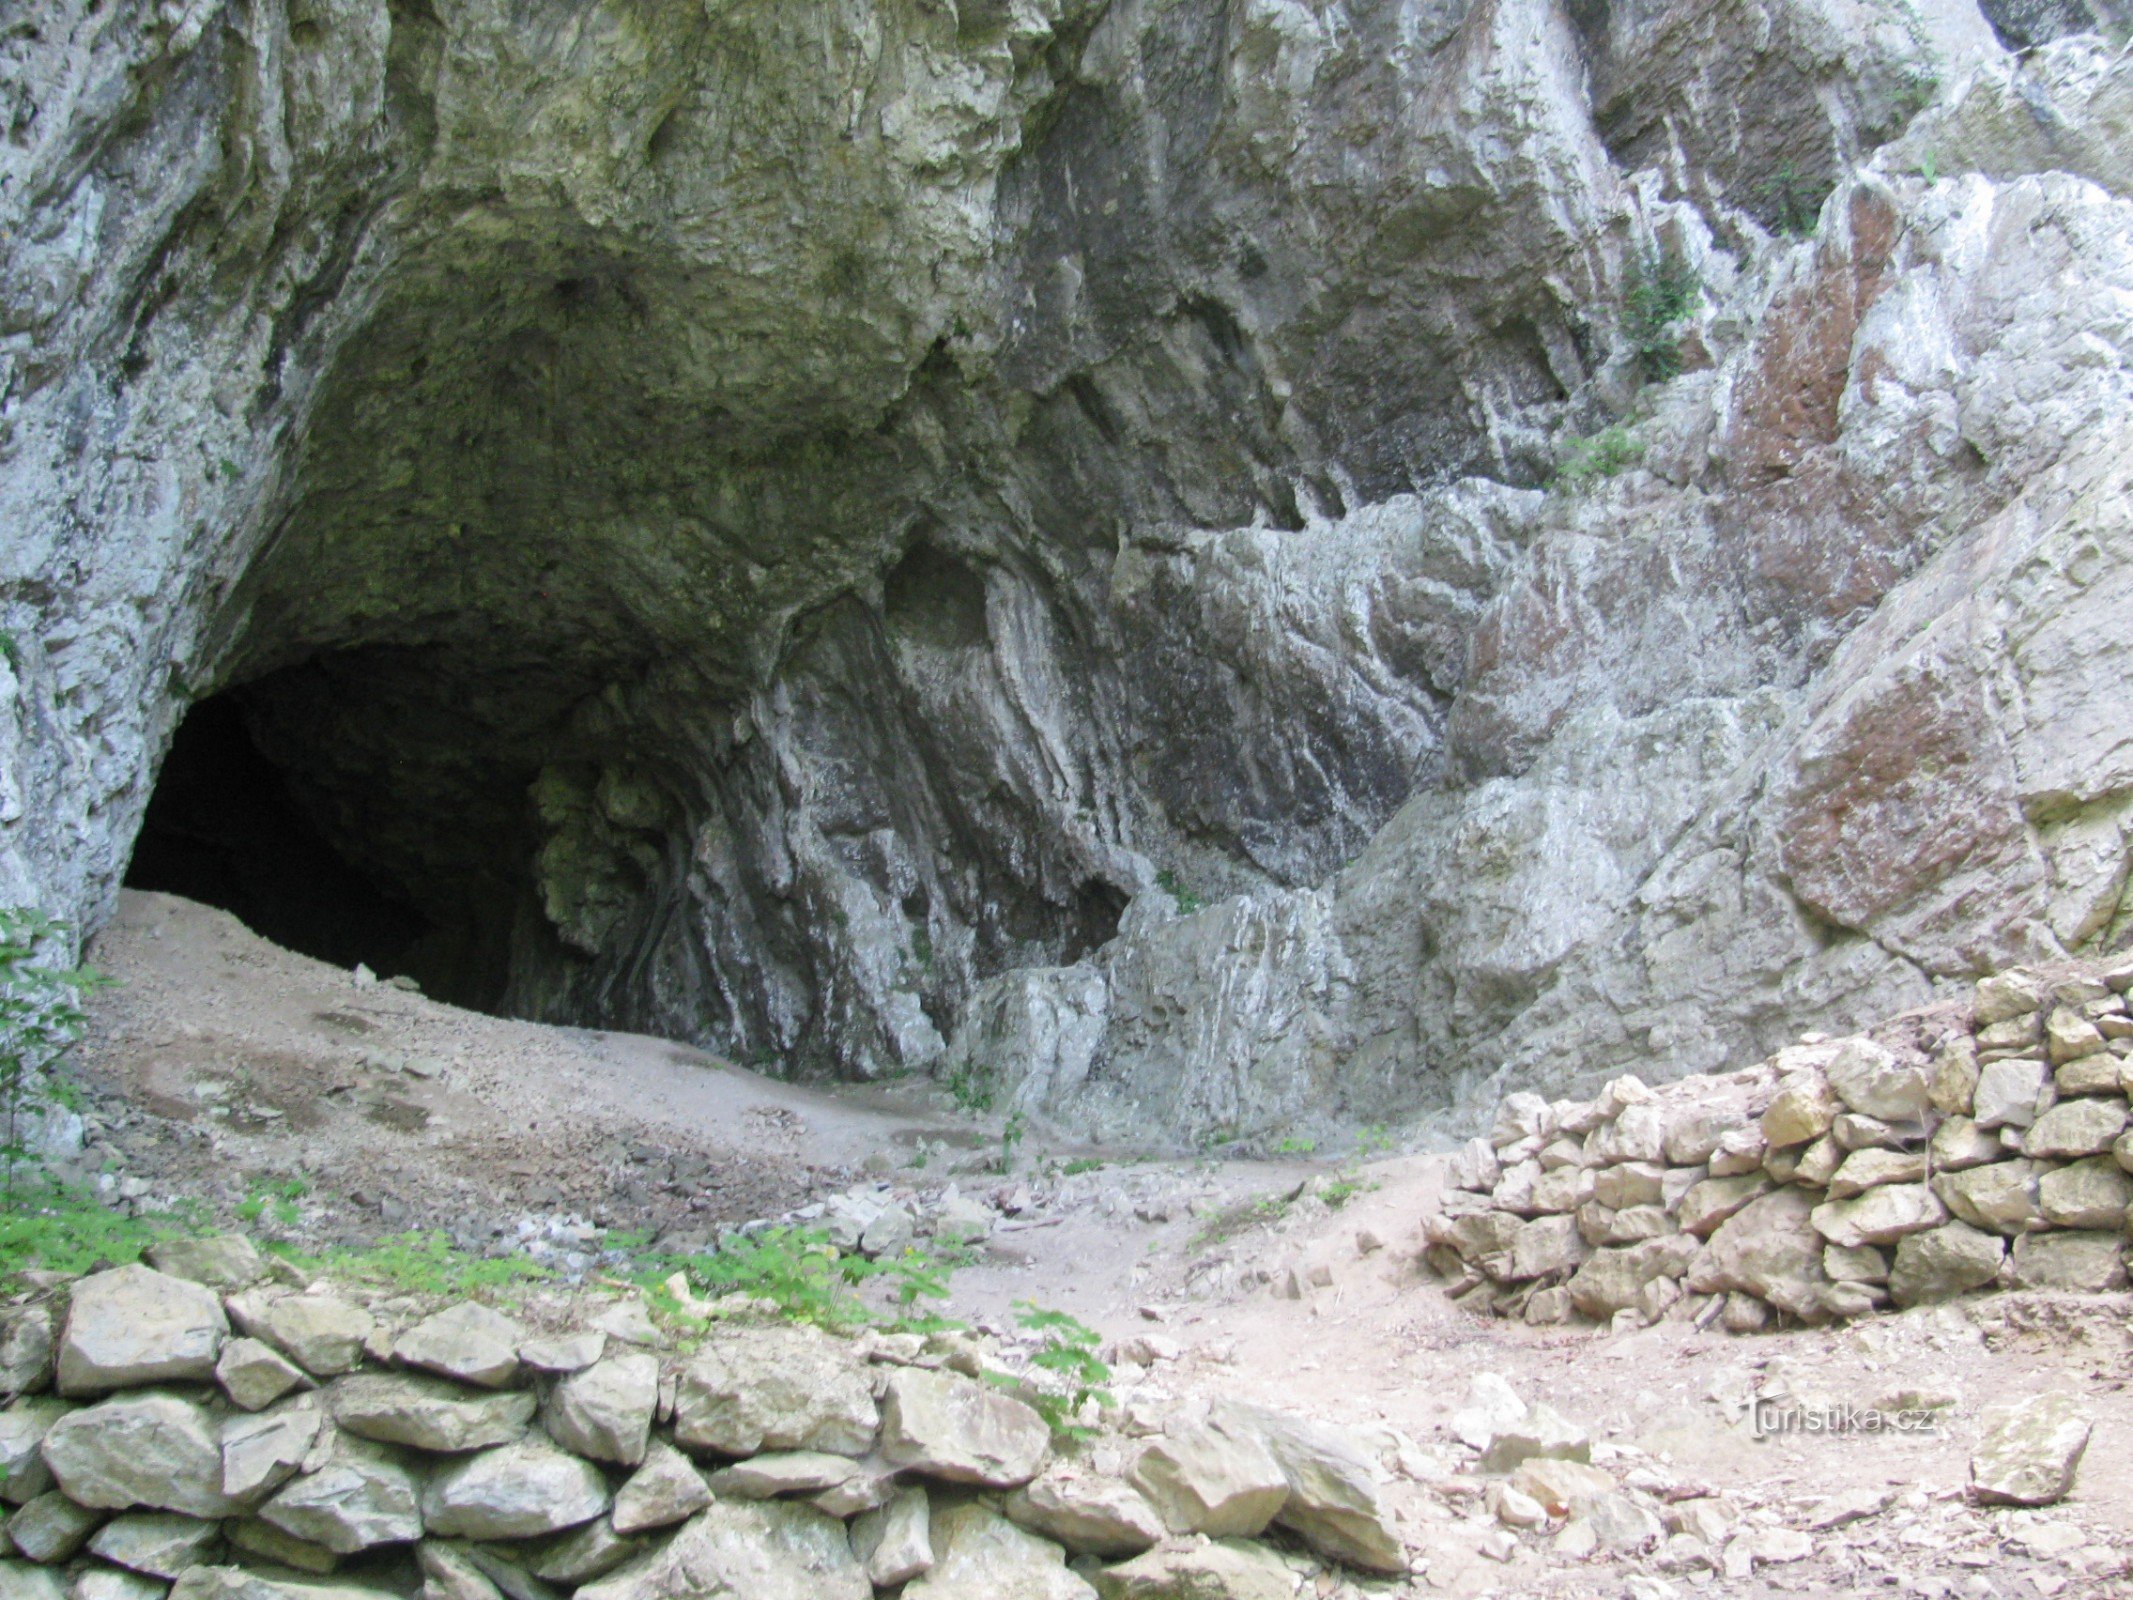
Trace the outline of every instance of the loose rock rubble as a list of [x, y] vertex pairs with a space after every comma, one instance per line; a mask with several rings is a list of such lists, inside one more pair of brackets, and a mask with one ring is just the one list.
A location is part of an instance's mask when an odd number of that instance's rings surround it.
[[1624, 1075], [1587, 1103], [1515, 1094], [1504, 1100], [1491, 1137], [1473, 1139], [1453, 1162], [1451, 1193], [1426, 1224], [1427, 1260], [1464, 1307], [1541, 1324], [1585, 1320], [1634, 1327], [1673, 1317], [1747, 1333], [1785, 1322], [1820, 1323], [1935, 1302], [1987, 1287], [2099, 1292], [2122, 1289], [2133, 1163], [2127, 1092], [2133, 1085], [2133, 962], [2105, 969], [2009, 970], [1978, 983], [1968, 1021], [1932, 1043], [1810, 1036], [1766, 1061], [1730, 1075], [1687, 1078], [1657, 1089]]
[[[286, 1285], [250, 1246], [232, 1238], [159, 1251], [163, 1267], [123, 1266], [25, 1297], [5, 1318], [7, 1348], [43, 1351], [9, 1370], [12, 1404], [0, 1416], [0, 1492], [11, 1506], [0, 1595], [20, 1600], [428, 1600], [660, 1600], [725, 1593], [757, 1600], [859, 1600], [892, 1589], [911, 1600], [1065, 1600], [1101, 1596], [1290, 1600], [1336, 1563], [1379, 1574], [1406, 1571], [1408, 1554], [1379, 1498], [1379, 1473], [1363, 1444], [1338, 1429], [1235, 1402], [1128, 1453], [1118, 1439], [1062, 1457], [1038, 1411], [990, 1382], [970, 1341], [871, 1332], [853, 1339], [780, 1323], [714, 1322], [693, 1348], [670, 1344], [643, 1316], [592, 1316], [598, 1331], [531, 1327], [485, 1304], [418, 1306], [331, 1285]], [[1291, 1547], [1282, 1553], [1255, 1540], [1276, 1528]]]

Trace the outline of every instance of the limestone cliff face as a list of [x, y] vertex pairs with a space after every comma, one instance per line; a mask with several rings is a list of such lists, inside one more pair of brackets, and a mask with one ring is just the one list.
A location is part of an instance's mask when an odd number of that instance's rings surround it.
[[2133, 347], [2132, 77], [2075, 12], [1962, 5], [1195, 0], [607, 0], [215, 0], [31, 4], [8, 34], [0, 192], [0, 590], [11, 641], [1, 704], [0, 889], [95, 919], [109, 903], [174, 725], [199, 696], [227, 690], [342, 852], [425, 910], [434, 985], [536, 1015], [653, 1027], [808, 1071], [989, 1070], [1027, 1104], [1095, 1128], [1243, 1134], [1300, 1118], [1404, 1114], [1498, 1080], [1708, 1067], [1814, 1020], [1850, 1021], [2007, 959], [2117, 939], [2133, 729], [2113, 704], [2127, 678], [2125, 440]]

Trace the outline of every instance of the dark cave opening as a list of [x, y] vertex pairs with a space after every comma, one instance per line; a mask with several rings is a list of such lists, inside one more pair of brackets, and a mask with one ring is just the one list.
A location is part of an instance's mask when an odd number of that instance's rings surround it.
[[336, 849], [296, 795], [285, 773], [260, 751], [238, 694], [212, 696], [191, 707], [173, 739], [145, 815], [125, 879], [127, 887], [174, 893], [229, 911], [260, 937], [345, 969], [363, 963], [383, 977], [408, 972], [421, 943], [439, 930], [415, 905], [368, 875]]

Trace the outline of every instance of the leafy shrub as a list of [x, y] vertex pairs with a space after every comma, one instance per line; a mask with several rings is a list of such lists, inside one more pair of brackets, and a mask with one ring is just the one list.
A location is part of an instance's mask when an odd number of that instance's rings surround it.
[[1173, 870], [1163, 869], [1157, 873], [1156, 880], [1158, 887], [1171, 896], [1180, 915], [1189, 916], [1204, 908], [1205, 901], [1183, 885], [1178, 875]]
[[1556, 474], [1557, 481], [1573, 484], [1592, 479], [1611, 478], [1638, 462], [1643, 454], [1643, 446], [1626, 427], [1616, 424], [1588, 437], [1570, 440]]
[[964, 1060], [956, 1064], [942, 1082], [958, 1109], [974, 1114], [986, 1112], [992, 1109], [998, 1093], [998, 1071], [991, 1063], [977, 1060]]
[[1680, 340], [1674, 326], [1696, 310], [1702, 302], [1702, 281], [1692, 267], [1656, 251], [1642, 256], [1630, 269], [1623, 327], [1642, 374], [1648, 381], [1661, 382], [1679, 375], [1681, 368]]
[[1025, 1301], [1017, 1302], [1017, 1319], [1021, 1326], [1042, 1335], [1040, 1346], [1030, 1357], [1030, 1366], [1051, 1377], [1050, 1383], [1003, 1375], [988, 1375], [994, 1384], [1013, 1393], [1042, 1415], [1057, 1441], [1085, 1440], [1094, 1431], [1078, 1423], [1079, 1413], [1090, 1400], [1108, 1408], [1114, 1398], [1102, 1387], [1111, 1377], [1111, 1369], [1097, 1357], [1100, 1335], [1069, 1314]]

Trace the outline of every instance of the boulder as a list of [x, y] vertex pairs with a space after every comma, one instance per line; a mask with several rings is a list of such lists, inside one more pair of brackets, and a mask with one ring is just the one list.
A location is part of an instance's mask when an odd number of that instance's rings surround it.
[[2017, 1402], [1986, 1408], [1980, 1420], [1980, 1437], [1971, 1459], [1971, 1497], [1980, 1503], [2037, 1506], [2058, 1502], [2071, 1488], [2090, 1435], [2093, 1404], [2085, 1397], [2068, 1393], [2044, 1393]]
[[524, 1434], [537, 1404], [532, 1393], [472, 1393], [444, 1379], [414, 1375], [365, 1372], [337, 1379], [325, 1395], [338, 1426], [359, 1437], [447, 1455], [506, 1444]]
[[1625, 1246], [1595, 1250], [1567, 1283], [1570, 1298], [1579, 1311], [1598, 1320], [1606, 1320], [1619, 1311], [1635, 1306], [1645, 1285], [1659, 1278], [1679, 1275], [1697, 1252], [1697, 1240], [1691, 1235], [1679, 1234]]
[[1827, 1133], [1844, 1106], [1826, 1077], [1821, 1071], [1807, 1070], [1788, 1075], [1762, 1115], [1759, 1126], [1769, 1146], [1779, 1148], [1804, 1144]]
[[[597, 1518], [541, 1543], [527, 1555], [532, 1576], [538, 1580], [573, 1587], [604, 1577], [644, 1553], [648, 1544], [644, 1539], [627, 1536], [614, 1528], [609, 1518]], [[708, 1503], [708, 1495], [696, 1509]]]
[[1054, 1464], [1035, 1480], [1008, 1497], [1002, 1509], [1011, 1520], [1064, 1546], [1070, 1552], [1114, 1559], [1140, 1554], [1162, 1540], [1167, 1531], [1161, 1516], [1140, 1492], [1130, 1485], [1074, 1466]]
[[1586, 1462], [1591, 1456], [1591, 1439], [1588, 1430], [1565, 1417], [1545, 1403], [1535, 1403], [1517, 1420], [1505, 1422], [1494, 1428], [1481, 1452], [1480, 1469], [1487, 1473], [1508, 1473], [1527, 1460], [1541, 1457]]
[[418, 1478], [407, 1461], [388, 1447], [343, 1435], [336, 1437], [324, 1461], [284, 1484], [258, 1511], [260, 1519], [292, 1536], [344, 1556], [379, 1545], [412, 1542], [424, 1533]]
[[265, 1342], [246, 1336], [227, 1340], [214, 1368], [215, 1379], [234, 1404], [247, 1411], [258, 1411], [287, 1395], [312, 1383], [307, 1373]]
[[2121, 1057], [2104, 1052], [2064, 1064], [2054, 1069], [2053, 1080], [2058, 1095], [2062, 1097], [2113, 1095], [2121, 1092]]
[[865, 1569], [871, 1582], [880, 1589], [894, 1587], [926, 1572], [935, 1564], [930, 1534], [930, 1509], [925, 1489], [914, 1485], [898, 1491], [886, 1504], [859, 1517], [849, 1530], [854, 1556]]
[[0, 1314], [0, 1396], [11, 1396], [37, 1391], [53, 1381], [55, 1324], [51, 1308], [42, 1304], [30, 1304]]
[[1296, 1576], [1273, 1550], [1246, 1541], [1194, 1539], [1167, 1544], [1125, 1563], [1099, 1570], [1093, 1575], [1101, 1600], [1293, 1600], [1297, 1593]]
[[265, 1563], [309, 1574], [321, 1575], [334, 1573], [341, 1559], [332, 1552], [289, 1534], [256, 1517], [241, 1518], [221, 1524], [224, 1537], [234, 1551], [259, 1558]]
[[1979, 1030], [2005, 1021], [2034, 1014], [2043, 1007], [2044, 994], [2041, 984], [2035, 976], [2018, 968], [1980, 980], [1975, 986], [1973, 998], [1973, 1023]]
[[626, 1534], [663, 1527], [686, 1519], [710, 1502], [710, 1494], [701, 1473], [687, 1457], [657, 1438], [650, 1442], [642, 1464], [616, 1492], [610, 1522], [618, 1533]]
[[260, 1414], [230, 1419], [221, 1432], [221, 1486], [225, 1494], [241, 1501], [270, 1489], [292, 1476], [308, 1459], [326, 1422], [322, 1406], [312, 1397], [307, 1396]]
[[1924, 1151], [1902, 1151], [1884, 1148], [1867, 1147], [1853, 1151], [1830, 1177], [1827, 1187], [1830, 1200], [1845, 1200], [1883, 1186], [1922, 1184], [1927, 1177], [1928, 1165]]
[[1997, 1161], [2005, 1151], [1996, 1132], [1982, 1129], [1968, 1116], [1953, 1116], [1946, 1119], [1934, 1133], [1930, 1146], [1930, 1160], [1933, 1171], [1941, 1173], [1957, 1171]]
[[684, 1600], [731, 1593], [735, 1600], [871, 1600], [872, 1586], [852, 1551], [844, 1525], [813, 1508], [788, 1501], [714, 1503], [685, 1525], [664, 1547], [578, 1589], [574, 1600]]
[[1897, 1245], [1888, 1283], [1892, 1302], [1901, 1307], [1933, 1303], [1994, 1282], [2005, 1258], [2005, 1243], [2000, 1237], [1960, 1221], [1952, 1221], [1937, 1228], [1907, 1235]]
[[376, 1328], [370, 1313], [328, 1292], [278, 1295], [257, 1287], [231, 1296], [228, 1302], [231, 1317], [242, 1332], [276, 1347], [314, 1377], [326, 1377], [352, 1371], [363, 1361], [366, 1343]]
[[2126, 1130], [2128, 1113], [2126, 1103], [2115, 1099], [2079, 1098], [2059, 1102], [2036, 1119], [2022, 1138], [2023, 1154], [2034, 1159], [2063, 1159], [2089, 1157], [2109, 1152], [2117, 1138]]
[[15, 1510], [6, 1523], [7, 1536], [17, 1551], [37, 1562], [47, 1564], [63, 1562], [74, 1556], [104, 1519], [105, 1513], [78, 1505], [58, 1490], [49, 1491]]
[[529, 1338], [521, 1344], [518, 1352], [522, 1365], [539, 1374], [564, 1375], [584, 1370], [598, 1361], [605, 1352], [608, 1342], [607, 1333], [595, 1331]]
[[2038, 1207], [2048, 1221], [2062, 1228], [2115, 1230], [2126, 1226], [2129, 1206], [2133, 1206], [2133, 1179], [2111, 1157], [2100, 1156], [2074, 1162], [2044, 1173], [2038, 1181]]
[[1833, 1282], [1853, 1282], [1875, 1284], [1887, 1284], [1890, 1270], [1888, 1258], [1880, 1249], [1872, 1246], [1847, 1247], [1828, 1245], [1823, 1252], [1824, 1274]]
[[1208, 1423], [1179, 1428], [1145, 1446], [1128, 1470], [1127, 1479], [1145, 1497], [1172, 1532], [1255, 1537], [1279, 1514], [1289, 1495], [1288, 1477], [1262, 1444], [1249, 1435], [1238, 1437]]
[[760, 1455], [714, 1472], [707, 1481], [714, 1498], [755, 1500], [770, 1499], [786, 1495], [812, 1496], [842, 1484], [863, 1470], [851, 1457], [816, 1452], [786, 1452]]
[[431, 1539], [422, 1541], [416, 1552], [418, 1565], [424, 1579], [420, 1600], [504, 1600], [503, 1592], [483, 1571], [473, 1556], [465, 1547], [446, 1541]]
[[1042, 1417], [1025, 1403], [956, 1374], [904, 1367], [889, 1374], [881, 1407], [881, 1454], [891, 1465], [947, 1481], [1000, 1488], [1016, 1487], [1035, 1477], [1049, 1453], [1050, 1432]]
[[1552, 1214], [1524, 1222], [1513, 1237], [1508, 1265], [1501, 1275], [1507, 1281], [1522, 1281], [1572, 1271], [1583, 1261], [1588, 1252], [1576, 1217]]
[[1824, 1070], [1830, 1087], [1849, 1110], [1885, 1122], [1914, 1122], [1923, 1118], [1930, 1106], [1930, 1087], [1926, 1073], [1919, 1067], [1901, 1062], [1891, 1051], [1867, 1039], [1855, 1037], [1843, 1041]]
[[1828, 1281], [1821, 1262], [1825, 1238], [1814, 1225], [1815, 1200], [1801, 1190], [1788, 1187], [1760, 1196], [1714, 1231], [1703, 1255], [1689, 1272], [1688, 1287], [1695, 1292], [1737, 1291], [1757, 1297], [1803, 1320], [1822, 1320], [1829, 1312], [1821, 1294]]
[[659, 1366], [657, 1358], [645, 1352], [621, 1351], [555, 1383], [542, 1409], [545, 1430], [559, 1445], [591, 1459], [633, 1466], [644, 1459], [658, 1402]]
[[205, 1408], [168, 1392], [146, 1391], [124, 1394], [58, 1418], [42, 1442], [43, 1455], [60, 1486], [77, 1504], [120, 1511], [138, 1506], [209, 1518], [233, 1515], [239, 1507], [222, 1491], [222, 1457], [214, 1421]]
[[89, 1566], [78, 1571], [68, 1592], [70, 1600], [164, 1600], [169, 1588], [168, 1583], [142, 1574], [118, 1568]]
[[1700, 1237], [1706, 1237], [1731, 1216], [1773, 1187], [1772, 1179], [1758, 1167], [1756, 1171], [1730, 1176], [1707, 1178], [1693, 1185], [1682, 1198], [1678, 1211], [1678, 1220], [1683, 1229]]
[[1929, 1099], [1934, 1110], [1945, 1116], [1971, 1117], [1979, 1068], [1974, 1042], [1967, 1038], [1958, 1038], [1944, 1045], [1934, 1060], [1930, 1075]]
[[1694, 1167], [1706, 1164], [1720, 1148], [1726, 1134], [1733, 1129], [1738, 1119], [1729, 1112], [1694, 1106], [1677, 1109], [1667, 1120], [1663, 1151], [1666, 1162], [1677, 1167]]
[[610, 1497], [603, 1477], [595, 1465], [559, 1450], [542, 1438], [531, 1437], [454, 1461], [435, 1474], [423, 1495], [423, 1522], [431, 1533], [477, 1539], [534, 1538], [573, 1527], [607, 1511]]
[[170, 1600], [400, 1600], [393, 1590], [345, 1580], [305, 1577], [285, 1573], [263, 1572], [232, 1566], [195, 1566], [182, 1575], [170, 1591]]
[[944, 1508], [931, 1518], [930, 1537], [934, 1560], [929, 1570], [903, 1588], [902, 1600], [1095, 1600], [1095, 1592], [1083, 1578], [1066, 1569], [1061, 1548], [1025, 1530], [978, 1502]]
[[518, 1348], [525, 1335], [518, 1323], [491, 1308], [475, 1302], [460, 1302], [424, 1319], [394, 1340], [393, 1357], [398, 1362], [481, 1387], [498, 1388], [510, 1383], [519, 1370]]
[[1631, 1161], [1598, 1170], [1594, 1175], [1592, 1198], [1609, 1208], [1619, 1210], [1634, 1206], [1659, 1203], [1666, 1167], [1653, 1162]]
[[838, 1343], [809, 1328], [759, 1328], [716, 1332], [681, 1371], [676, 1395], [674, 1429], [678, 1444], [740, 1458], [767, 1450], [818, 1450], [853, 1456], [865, 1454], [873, 1445], [879, 1423], [874, 1398], [865, 1376]]
[[1973, 1119], [1980, 1128], [1991, 1129], [2004, 1126], [2027, 1128], [2035, 1118], [2038, 1100], [2051, 1079], [2048, 1064], [2034, 1058], [2011, 1058], [1990, 1062], [1982, 1067], [1973, 1097]]
[[2123, 1260], [2125, 1240], [2120, 1232], [2054, 1231], [2021, 1235], [2015, 1242], [2010, 1255], [2014, 1285], [2024, 1289], [2100, 1293], [2124, 1289], [2128, 1282]]
[[54, 1570], [15, 1560], [0, 1560], [0, 1600], [68, 1600], [68, 1589], [62, 1574]]
[[1382, 1573], [1403, 1572], [1406, 1567], [1405, 1551], [1379, 1495], [1378, 1473], [1361, 1443], [1341, 1428], [1243, 1402], [1223, 1400], [1214, 1405], [1210, 1419], [1228, 1435], [1253, 1437], [1279, 1465], [1290, 1490], [1274, 1520], [1321, 1554], [1361, 1570]]
[[1587, 1151], [1600, 1163], [1642, 1162], [1659, 1163], [1665, 1160], [1666, 1119], [1659, 1106], [1647, 1102], [1625, 1105], [1613, 1120], [1597, 1128], [1588, 1138]]
[[1597, 1495], [1614, 1491], [1619, 1486], [1609, 1473], [1586, 1462], [1554, 1457], [1532, 1457], [1521, 1463], [1507, 1480], [1508, 1486], [1530, 1498], [1552, 1516], [1567, 1515]]
[[73, 1409], [67, 1402], [55, 1398], [30, 1396], [19, 1399], [0, 1414], [0, 1497], [11, 1503], [22, 1504], [51, 1489], [54, 1481], [40, 1451], [44, 1438], [54, 1423]]
[[2054, 1008], [2047, 1019], [2045, 1037], [2048, 1059], [2055, 1064], [2067, 1063], [2101, 1054], [2107, 1050], [2107, 1040], [2095, 1024], [2077, 1011], [2063, 1005]]
[[267, 1261], [249, 1238], [238, 1233], [158, 1241], [144, 1252], [150, 1265], [160, 1272], [203, 1285], [222, 1294], [245, 1289], [267, 1273]]
[[210, 1378], [229, 1324], [218, 1296], [201, 1285], [134, 1264], [81, 1279], [74, 1286], [57, 1353], [57, 1384], [62, 1395], [89, 1395], [149, 1384]]
[[2047, 1227], [2039, 1202], [2039, 1180], [2046, 1169], [2038, 1162], [2019, 1158], [1936, 1176], [1932, 1186], [1955, 1217], [1973, 1226], [2009, 1236]]
[[1832, 1243], [1848, 1247], [1894, 1243], [1907, 1234], [1936, 1226], [1948, 1219], [1948, 1209], [1928, 1185], [1922, 1182], [1873, 1188], [1852, 1198], [1831, 1200], [1811, 1210], [1812, 1227]]
[[219, 1536], [218, 1523], [173, 1513], [131, 1512], [116, 1517], [99, 1529], [88, 1545], [92, 1553], [104, 1560], [157, 1578], [172, 1579], [199, 1561]]

